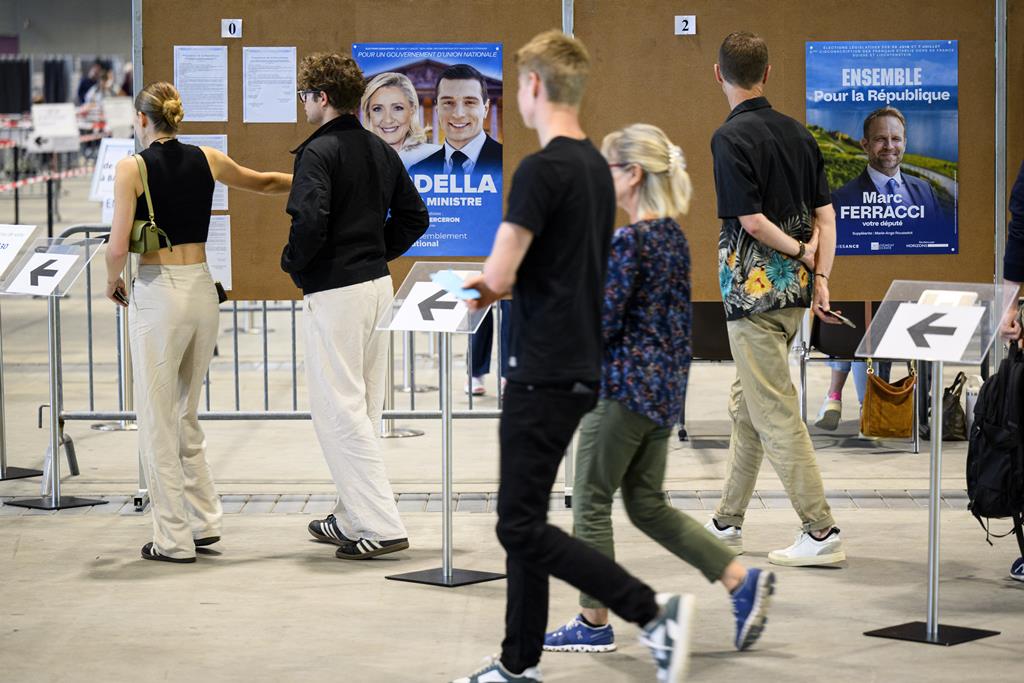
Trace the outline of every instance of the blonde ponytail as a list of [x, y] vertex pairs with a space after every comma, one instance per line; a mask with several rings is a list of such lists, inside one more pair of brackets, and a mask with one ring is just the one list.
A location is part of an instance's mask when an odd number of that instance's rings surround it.
[[638, 208], [642, 213], [655, 215], [659, 217], [675, 217], [687, 214], [692, 193], [692, 185], [686, 169], [685, 157], [680, 147], [674, 144], [660, 128], [647, 124], [632, 124], [605, 137], [602, 146], [603, 155], [613, 162], [637, 164], [644, 172], [639, 191]]

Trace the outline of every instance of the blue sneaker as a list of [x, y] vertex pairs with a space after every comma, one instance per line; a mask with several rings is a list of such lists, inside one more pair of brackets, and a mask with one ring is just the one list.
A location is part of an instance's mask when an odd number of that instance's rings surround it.
[[616, 650], [613, 630], [610, 624], [599, 627], [588, 626], [582, 619], [582, 615], [578, 615], [563, 626], [545, 635], [543, 650], [557, 652], [582, 652], [591, 653], [610, 652]]
[[773, 572], [756, 569], [749, 569], [744, 583], [732, 594], [733, 611], [736, 621], [736, 634], [734, 643], [737, 650], [741, 651], [747, 649], [757, 641], [763, 631], [767, 618], [767, 612], [775, 584], [775, 576]]
[[1010, 572], [1010, 578], [1019, 581], [1024, 582], [1024, 557], [1019, 558], [1012, 564]]

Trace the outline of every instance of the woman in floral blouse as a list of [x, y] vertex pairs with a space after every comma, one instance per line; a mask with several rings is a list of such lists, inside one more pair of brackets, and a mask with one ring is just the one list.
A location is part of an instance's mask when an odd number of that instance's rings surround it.
[[[630, 224], [615, 230], [610, 251], [603, 315], [604, 357], [600, 399], [597, 407], [582, 420], [577, 454], [573, 506], [575, 535], [610, 556], [614, 556], [611, 511], [614, 492], [621, 486], [625, 507], [632, 522], [653, 540], [701, 571], [710, 582], [720, 581], [732, 595], [737, 624], [736, 648], [746, 649], [760, 636], [774, 582], [772, 573], [745, 569], [734, 557], [734, 552], [715, 538], [700, 523], [669, 505], [663, 491], [669, 435], [683, 404], [691, 355], [690, 255], [686, 236], [674, 218], [687, 212], [692, 189], [682, 152], [658, 127], [637, 123], [605, 137], [602, 150], [612, 173], [618, 206], [630, 215]], [[580, 615], [544, 637], [546, 651], [603, 652], [616, 649], [605, 606], [582, 593]]]

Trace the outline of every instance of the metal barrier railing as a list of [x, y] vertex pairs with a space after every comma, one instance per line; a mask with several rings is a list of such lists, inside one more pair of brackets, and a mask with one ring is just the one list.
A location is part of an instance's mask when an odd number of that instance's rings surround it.
[[[209, 370], [204, 381], [204, 410], [198, 417], [203, 420], [309, 420], [310, 412], [300, 410], [298, 394], [297, 302], [240, 302], [234, 301], [221, 306], [221, 313], [231, 315], [230, 338], [233, 410], [215, 409], [212, 397], [214, 381]], [[56, 415], [55, 438], [70, 457], [73, 472], [77, 475], [77, 464], [73, 460], [73, 439], [63, 431], [67, 421], [93, 421], [95, 428], [107, 431], [134, 429], [136, 417], [134, 409], [127, 318], [123, 308], [115, 307], [117, 387], [117, 409], [97, 409], [97, 361], [95, 349], [95, 308], [93, 304], [92, 267], [90, 263], [86, 268], [85, 288], [87, 381], [87, 410], [66, 409], [62, 391], [51, 404]], [[398, 409], [396, 402], [394, 336], [389, 352], [388, 388], [382, 423], [382, 436], [388, 436], [396, 420], [442, 420], [440, 392], [437, 410], [416, 408], [415, 397], [419, 392], [413, 367], [416, 359], [413, 333], [403, 333], [402, 371], [410, 397], [409, 410]], [[289, 368], [290, 410], [271, 409], [271, 365], [269, 316], [273, 314], [289, 314]], [[260, 316], [258, 360], [256, 364], [262, 372], [262, 394], [261, 409], [242, 408], [243, 365], [240, 335], [252, 334], [254, 316]], [[109, 225], [89, 224], [72, 226], [62, 232], [61, 239], [79, 235], [94, 237], [109, 233]], [[471, 396], [469, 410], [452, 410], [452, 419], [496, 419], [501, 411], [473, 408]], [[50, 372], [63, 382], [63, 364], [60, 357], [60, 308], [58, 303], [55, 313], [56, 354]], [[148, 500], [148, 491], [140, 462], [138, 489], [134, 497], [136, 510], [143, 510]], [[0, 430], [0, 473], [4, 468], [3, 434]], [[440, 348], [440, 337], [430, 336], [430, 349]], [[131, 286], [131, 258], [125, 272], [126, 283]], [[0, 418], [3, 414], [2, 397], [2, 368], [0, 368]], [[239, 314], [250, 316], [247, 326], [239, 326]], [[415, 435], [422, 435], [422, 430], [406, 430]]]

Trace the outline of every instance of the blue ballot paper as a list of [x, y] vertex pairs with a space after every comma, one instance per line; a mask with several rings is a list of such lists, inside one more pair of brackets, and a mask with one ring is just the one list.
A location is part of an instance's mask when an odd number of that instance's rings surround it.
[[446, 291], [456, 297], [463, 300], [476, 299], [480, 297], [479, 291], [475, 289], [466, 289], [462, 287], [463, 279], [450, 269], [431, 274], [431, 280], [436, 284], [440, 286]]

